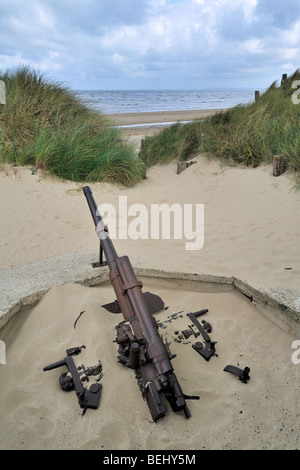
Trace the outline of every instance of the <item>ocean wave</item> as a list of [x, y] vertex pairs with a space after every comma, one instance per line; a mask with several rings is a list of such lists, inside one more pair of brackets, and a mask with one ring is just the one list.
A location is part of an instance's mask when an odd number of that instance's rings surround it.
[[133, 91], [111, 91], [91, 90], [77, 91], [78, 96], [86, 106], [95, 110], [108, 114], [132, 113], [141, 112], [178, 111], [201, 109], [212, 109], [229, 108], [241, 104], [246, 104], [254, 101], [254, 90], [198, 90], [190, 91], [186, 90], [154, 91], [143, 91], [139, 90]]

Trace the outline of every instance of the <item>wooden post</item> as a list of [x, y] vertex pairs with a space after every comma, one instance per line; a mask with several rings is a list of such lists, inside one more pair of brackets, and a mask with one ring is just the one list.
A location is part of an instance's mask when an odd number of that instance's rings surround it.
[[177, 175], [178, 175], [187, 168], [186, 163], [187, 162], [177, 162]]
[[277, 155], [273, 157], [273, 176], [276, 177], [277, 177], [284, 173], [285, 169], [285, 164], [284, 157], [279, 155]]
[[190, 160], [192, 161], [178, 162], [177, 163], [177, 175], [178, 175], [190, 166], [195, 163], [197, 162]]
[[144, 139], [141, 139], [140, 147], [140, 151], [138, 153], [138, 157], [141, 158], [142, 158], [142, 154], [143, 148], [145, 141]]
[[0, 81], [0, 105], [5, 105], [6, 103], [6, 99], [5, 82], [1, 80]]
[[255, 91], [255, 101], [257, 102], [259, 100], [260, 96], [260, 92], [259, 91]]
[[281, 85], [282, 87], [287, 79], [287, 74], [283, 74], [282, 76]]

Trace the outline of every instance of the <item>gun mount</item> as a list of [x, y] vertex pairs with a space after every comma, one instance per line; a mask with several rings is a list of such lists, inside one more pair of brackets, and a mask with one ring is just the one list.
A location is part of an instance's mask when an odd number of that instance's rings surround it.
[[138, 280], [128, 257], [126, 256], [119, 257], [109, 236], [108, 229], [99, 212], [90, 187], [85, 186], [83, 190], [94, 222], [96, 233], [100, 241], [100, 263], [93, 263], [93, 267], [108, 266], [110, 281], [118, 300], [104, 306], [107, 310], [117, 313], [121, 312], [125, 319], [116, 326], [117, 335], [115, 341], [119, 345], [118, 354], [118, 360], [125, 366], [135, 371], [137, 381], [143, 396], [147, 403], [153, 420], [156, 421], [166, 415], [167, 409], [162, 400], [163, 394], [170, 404], [173, 411], [178, 412], [183, 411], [186, 418], [191, 417], [186, 404], [186, 399], [199, 399], [199, 397], [188, 397], [183, 393], [172, 366], [171, 361], [175, 356], [171, 353], [168, 345], [164, 343], [159, 333], [157, 323], [152, 313], [162, 309], [163, 303], [158, 297], [150, 293], [142, 293], [142, 282]]

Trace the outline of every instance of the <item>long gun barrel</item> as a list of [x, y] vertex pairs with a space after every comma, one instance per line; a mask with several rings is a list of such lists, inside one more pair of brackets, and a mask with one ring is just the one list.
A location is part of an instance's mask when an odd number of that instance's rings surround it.
[[145, 294], [142, 290], [142, 283], [137, 279], [128, 256], [119, 257], [109, 236], [109, 232], [99, 212], [91, 190], [87, 185], [83, 189], [94, 223], [97, 235], [100, 240], [100, 251], [103, 250], [109, 269], [109, 277], [116, 296], [119, 309], [123, 313], [124, 320], [116, 326], [117, 334], [116, 341], [119, 346], [119, 361], [128, 367], [135, 370], [136, 376], [141, 392], [149, 407], [153, 420], [156, 421], [167, 413], [167, 409], [161, 398], [161, 394], [164, 394], [174, 411], [184, 411], [186, 418], [191, 417], [184, 399], [188, 398], [182, 391], [170, 361], [175, 357], [171, 353], [168, 345], [164, 343], [159, 333], [156, 321], [152, 314]]

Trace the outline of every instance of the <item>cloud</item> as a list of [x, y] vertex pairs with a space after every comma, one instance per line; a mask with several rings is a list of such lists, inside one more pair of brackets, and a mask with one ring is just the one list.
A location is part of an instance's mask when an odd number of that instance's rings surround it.
[[270, 26], [274, 28], [282, 28], [286, 29], [292, 26], [299, 20], [300, 12], [300, 4], [298, 0], [285, 0], [284, 2], [280, 1], [268, 0], [260, 0], [257, 4], [255, 9], [255, 13], [262, 19], [266, 26]]
[[30, 64], [58, 80], [68, 83], [75, 88], [189, 88], [223, 86], [258, 86], [266, 81], [266, 86], [283, 73], [292, 73], [298, 66], [297, 61], [300, 54], [300, 2], [296, 0], [184, 0], [52, 0], [2, 0], [0, 6], [0, 49], [1, 69], [15, 66], [21, 63]]

